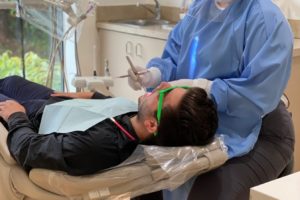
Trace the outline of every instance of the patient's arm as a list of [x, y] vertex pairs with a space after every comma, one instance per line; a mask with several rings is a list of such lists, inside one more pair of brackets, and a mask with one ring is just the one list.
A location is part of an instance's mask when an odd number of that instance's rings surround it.
[[53, 92], [55, 93], [51, 94], [51, 96], [58, 97], [65, 97], [74, 98], [87, 99], [91, 99], [94, 94], [94, 92]]
[[53, 97], [67, 97], [72, 98], [89, 99], [101, 99], [110, 98], [110, 96], [106, 96], [98, 92], [56, 92], [50, 95]]

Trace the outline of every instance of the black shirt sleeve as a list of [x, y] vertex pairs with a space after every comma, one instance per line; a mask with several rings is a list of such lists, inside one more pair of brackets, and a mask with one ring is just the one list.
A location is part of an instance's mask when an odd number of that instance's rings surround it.
[[83, 132], [81, 131], [76, 131], [66, 134], [58, 133], [54, 133], [46, 135], [37, 134], [32, 127], [32, 126], [25, 113], [15, 113], [8, 119], [9, 133], [7, 142], [10, 152], [15, 159], [24, 169], [28, 171], [33, 168], [42, 168], [65, 171], [72, 175], [80, 175], [91, 174], [103, 169], [109, 168], [118, 164], [128, 157], [133, 151], [137, 145], [137, 141], [130, 141], [108, 120], [103, 121]]
[[91, 99], [104, 99], [111, 98], [111, 96], [106, 96], [101, 93], [97, 92], [96, 92], [92, 95]]
[[7, 141], [8, 147], [11, 154], [15, 159], [25, 170], [29, 171], [33, 167], [42, 167], [46, 163], [49, 169], [62, 170], [67, 168], [66, 163], [61, 161], [61, 159], [63, 156], [61, 142], [63, 137], [52, 135], [40, 135], [35, 132], [33, 127], [31, 123], [27, 117], [25, 113], [18, 112], [11, 115], [8, 121], [9, 133]]

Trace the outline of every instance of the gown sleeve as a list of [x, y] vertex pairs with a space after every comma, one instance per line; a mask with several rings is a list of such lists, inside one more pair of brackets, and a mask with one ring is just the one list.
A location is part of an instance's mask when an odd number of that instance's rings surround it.
[[275, 16], [271, 13], [265, 12], [265, 14], [259, 16], [252, 14], [249, 18], [246, 25], [247, 26], [245, 34], [245, 44], [240, 64], [244, 66], [240, 76], [235, 78], [219, 79], [215, 79], [212, 84], [211, 93], [218, 106], [218, 110], [226, 113], [231, 116], [246, 117], [251, 118], [251, 113], [262, 117], [271, 111], [277, 106], [281, 96], [287, 84], [290, 75], [293, 46], [293, 37], [289, 25], [282, 15]]

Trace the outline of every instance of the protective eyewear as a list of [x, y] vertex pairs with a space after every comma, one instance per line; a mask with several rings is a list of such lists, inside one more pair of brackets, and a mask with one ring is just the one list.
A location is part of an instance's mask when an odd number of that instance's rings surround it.
[[163, 102], [165, 94], [176, 88], [180, 88], [187, 89], [191, 87], [188, 86], [175, 86], [171, 87], [164, 89], [158, 91], [159, 95], [158, 105], [157, 110], [157, 120], [158, 124], [160, 123], [162, 112]]

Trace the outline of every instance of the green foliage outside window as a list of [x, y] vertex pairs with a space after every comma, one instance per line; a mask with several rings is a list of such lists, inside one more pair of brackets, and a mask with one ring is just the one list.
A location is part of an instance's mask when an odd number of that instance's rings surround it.
[[[32, 52], [29, 52], [25, 54], [26, 77], [26, 79], [27, 79], [40, 84], [45, 85], [48, 73], [49, 60], [41, 58], [36, 54]], [[7, 51], [0, 55], [0, 78], [3, 78], [12, 75], [17, 75], [22, 76], [22, 71], [21, 67], [22, 65], [22, 61], [20, 57], [14, 56], [13, 56], [11, 51]], [[53, 89], [55, 89], [59, 90], [61, 87], [60, 71], [56, 70], [59, 66], [54, 67], [56, 68], [54, 72]]]
[[[24, 45], [25, 59], [25, 78], [34, 82], [44, 85], [46, 85], [49, 67], [49, 59], [52, 41], [50, 36], [25, 21], [21, 23], [20, 19], [16, 18], [16, 14], [14, 9], [2, 10], [0, 8], [0, 78], [6, 77], [12, 75], [16, 75], [23, 76], [22, 71], [22, 44]], [[52, 88], [56, 90], [62, 90], [62, 75], [59, 62], [57, 63], [54, 70]]]
[[[0, 54], [4, 53], [6, 50], [10, 50], [13, 55], [21, 55], [21, 32], [20, 21], [15, 16], [15, 10], [0, 10]], [[38, 53], [41, 57], [48, 57], [51, 45], [51, 41], [50, 36], [28, 23], [24, 20], [23, 27], [24, 34], [24, 38], [25, 53], [30, 51]]]

